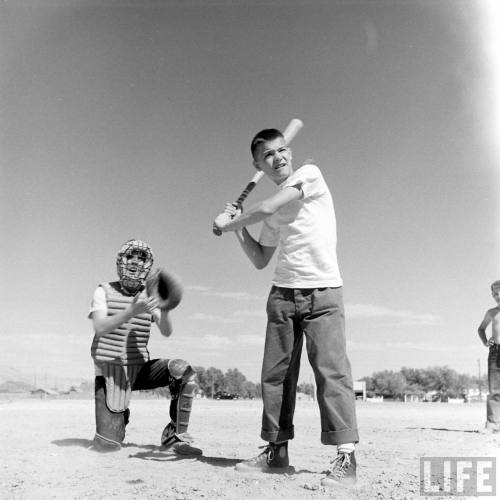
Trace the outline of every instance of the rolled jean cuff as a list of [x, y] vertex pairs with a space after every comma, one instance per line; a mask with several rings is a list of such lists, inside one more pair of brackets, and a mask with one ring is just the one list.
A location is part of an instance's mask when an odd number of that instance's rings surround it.
[[347, 430], [335, 431], [327, 431], [321, 433], [321, 443], [327, 445], [339, 445], [347, 443], [355, 443], [359, 442], [359, 438], [357, 429], [345, 429]]
[[261, 437], [264, 441], [271, 442], [279, 442], [294, 439], [294, 426], [288, 429], [281, 429], [277, 431], [269, 431], [261, 430]]

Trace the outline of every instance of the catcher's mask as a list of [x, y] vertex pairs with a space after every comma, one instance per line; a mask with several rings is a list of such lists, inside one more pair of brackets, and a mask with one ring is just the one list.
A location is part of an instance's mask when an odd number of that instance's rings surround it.
[[144, 283], [152, 267], [154, 260], [152, 250], [148, 244], [140, 240], [131, 239], [124, 243], [118, 252], [116, 261], [117, 267], [117, 272], [123, 286], [130, 291], [134, 291], [140, 288]]

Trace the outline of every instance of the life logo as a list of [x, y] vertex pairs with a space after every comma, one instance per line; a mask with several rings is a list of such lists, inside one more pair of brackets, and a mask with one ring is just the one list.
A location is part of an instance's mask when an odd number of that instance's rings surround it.
[[487, 496], [496, 497], [496, 457], [420, 457], [420, 496]]

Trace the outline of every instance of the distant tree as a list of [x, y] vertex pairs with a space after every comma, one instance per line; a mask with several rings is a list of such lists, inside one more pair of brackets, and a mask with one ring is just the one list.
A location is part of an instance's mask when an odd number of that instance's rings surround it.
[[246, 380], [242, 388], [241, 397], [251, 399], [259, 398], [261, 397], [260, 388], [260, 384], [256, 384], [253, 382]]
[[436, 391], [441, 394], [442, 398], [451, 397], [458, 397], [461, 393], [458, 373], [454, 370], [446, 366], [442, 367], [438, 366], [427, 368], [431, 382], [430, 389]]
[[243, 395], [245, 382], [247, 381], [245, 376], [236, 368], [228, 369], [224, 375], [224, 390], [230, 393], [234, 393], [239, 395]]
[[403, 367], [401, 369], [401, 373], [405, 378], [408, 387], [414, 392], [427, 392], [431, 381], [428, 374], [425, 370]]
[[198, 387], [197, 388], [197, 392], [200, 393], [200, 392], [206, 395], [207, 379], [206, 369], [204, 367], [198, 366], [193, 366], [193, 369], [196, 373], [196, 378]]
[[382, 371], [376, 372], [370, 377], [365, 377], [364, 379], [367, 384], [367, 393], [371, 395], [382, 395], [387, 397], [391, 397], [399, 399], [402, 399], [405, 392], [406, 385], [406, 380], [402, 373], [386, 370]]
[[197, 374], [197, 378], [199, 389], [204, 395], [208, 397], [212, 397], [217, 392], [223, 390], [224, 384], [224, 375], [222, 371], [217, 368], [211, 367], [206, 370], [202, 367], [192, 367]]
[[423, 369], [419, 369], [404, 367], [401, 368], [400, 372], [384, 371], [376, 372], [372, 375], [361, 379], [366, 381], [367, 394], [371, 396], [380, 394], [399, 398], [404, 394], [417, 394], [422, 395], [431, 392], [437, 392], [441, 399], [449, 397], [462, 397], [467, 390], [472, 387], [477, 387], [478, 382], [477, 377], [461, 374], [446, 366], [436, 366]]

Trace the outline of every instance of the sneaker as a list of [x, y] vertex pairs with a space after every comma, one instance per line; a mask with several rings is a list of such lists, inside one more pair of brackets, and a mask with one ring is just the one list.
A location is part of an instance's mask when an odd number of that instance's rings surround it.
[[339, 453], [336, 458], [332, 462], [332, 466], [325, 477], [321, 481], [321, 486], [332, 487], [342, 485], [351, 486], [355, 484], [357, 480], [356, 471], [356, 462], [354, 452], [349, 453]]
[[167, 447], [173, 450], [176, 454], [180, 455], [189, 456], [202, 456], [202, 450], [194, 446], [186, 441], [182, 441], [178, 436], [176, 442]]
[[270, 443], [264, 447], [264, 451], [254, 458], [240, 462], [235, 467], [236, 470], [241, 472], [262, 471], [268, 471], [271, 469], [275, 472], [282, 472], [289, 469], [288, 445], [288, 441], [276, 444], [274, 443]]
[[169, 422], [165, 428], [163, 429], [161, 437], [161, 445], [165, 447], [168, 447], [175, 442], [176, 430], [175, 424], [173, 422]]
[[193, 438], [188, 433], [176, 434], [175, 431], [175, 426], [171, 423], [169, 423], [162, 432], [161, 440], [161, 444], [164, 449], [172, 449], [176, 454], [183, 455], [193, 455], [197, 456], [202, 455], [202, 449], [192, 446]]

